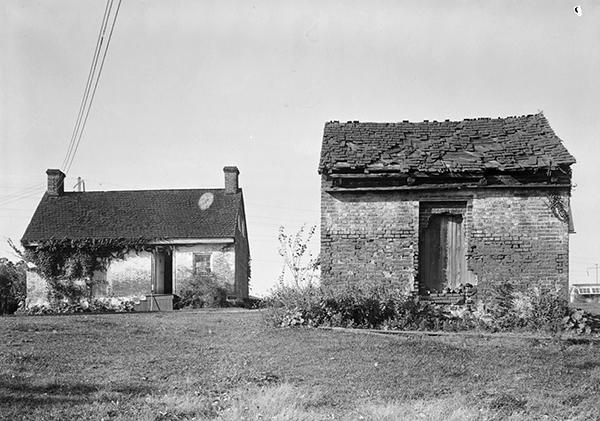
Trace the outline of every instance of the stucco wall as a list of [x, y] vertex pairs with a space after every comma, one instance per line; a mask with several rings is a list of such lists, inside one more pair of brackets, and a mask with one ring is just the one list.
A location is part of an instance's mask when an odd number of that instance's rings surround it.
[[[49, 305], [49, 296], [50, 290], [47, 280], [34, 270], [27, 271], [26, 280], [27, 285], [26, 288], [27, 292], [26, 307], [30, 308], [34, 306], [45, 306]], [[82, 288], [86, 287], [84, 281], [76, 281], [74, 284]]]
[[235, 252], [233, 244], [202, 244], [204, 245], [186, 246], [179, 246], [176, 250], [174, 260], [174, 290], [176, 294], [193, 275], [193, 257], [194, 253], [210, 254], [210, 259], [211, 271], [219, 282], [221, 284], [227, 288], [229, 294], [234, 295], [235, 275]]
[[49, 291], [47, 282], [36, 272], [32, 271], [28, 271], [26, 280], [27, 284], [27, 293], [26, 306], [28, 307], [48, 304], [48, 293]]
[[[124, 259], [111, 262], [106, 272], [99, 272], [94, 275], [95, 280], [101, 281], [91, 289], [94, 296], [114, 295], [120, 297], [140, 298], [150, 294], [152, 285], [152, 254], [148, 252], [129, 252]], [[210, 254], [210, 260], [211, 272], [222, 286], [226, 287], [230, 295], [244, 294], [247, 299], [247, 282], [245, 291], [242, 286], [236, 287], [235, 254], [235, 248], [233, 244], [219, 243], [188, 246], [176, 246], [173, 261], [173, 293], [177, 293], [193, 275], [193, 257], [194, 253]], [[35, 272], [29, 271], [27, 277], [28, 305], [47, 304], [48, 283]]]
[[151, 287], [151, 253], [147, 252], [139, 252], [141, 253], [130, 252], [124, 260], [116, 261], [111, 262], [106, 274], [106, 279], [108, 283], [108, 287], [107, 292], [120, 297], [143, 297], [150, 293]]
[[250, 256], [249, 243], [243, 204], [242, 203], [238, 216], [238, 222], [236, 228], [235, 259], [235, 286], [236, 296], [240, 299], [244, 300], [249, 298], [250, 266]]
[[[227, 244], [203, 244], [191, 246], [177, 246], [173, 255], [173, 293], [177, 293], [193, 275], [193, 257], [194, 253], [210, 254], [211, 271], [222, 284], [233, 294], [235, 278], [234, 274], [235, 254], [233, 245]], [[151, 285], [151, 275], [152, 255], [148, 252], [142, 252], [138, 254], [134, 253], [128, 254], [125, 260], [112, 262], [107, 272], [107, 279], [110, 289], [116, 296], [144, 296], [150, 293]]]

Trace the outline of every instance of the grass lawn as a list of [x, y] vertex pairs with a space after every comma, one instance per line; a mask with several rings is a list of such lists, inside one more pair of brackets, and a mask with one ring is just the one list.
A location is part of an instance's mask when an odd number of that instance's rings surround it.
[[135, 314], [0, 317], [0, 419], [85, 420], [196, 420], [212, 419], [233, 420], [324, 420], [591, 420], [600, 419], [600, 353], [597, 345], [544, 341], [454, 337], [426, 338], [358, 334], [316, 329], [278, 329], [266, 327], [257, 311], [232, 310], [228, 311], [185, 311], [157, 314]]

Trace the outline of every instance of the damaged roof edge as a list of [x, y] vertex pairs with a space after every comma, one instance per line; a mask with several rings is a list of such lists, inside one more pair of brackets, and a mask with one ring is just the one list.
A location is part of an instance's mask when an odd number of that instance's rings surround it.
[[318, 174], [349, 169], [367, 169], [374, 166], [381, 168], [390, 166], [393, 171], [409, 171], [414, 170], [439, 172], [443, 168], [457, 172], [479, 169], [500, 169], [508, 171], [528, 169], [556, 168], [573, 164], [577, 161], [567, 150], [550, 126], [544, 115], [540, 113], [520, 117], [467, 119], [460, 121], [429, 122], [415, 123], [404, 121], [400, 123], [362, 123], [354, 121], [348, 123], [330, 122], [325, 124]]

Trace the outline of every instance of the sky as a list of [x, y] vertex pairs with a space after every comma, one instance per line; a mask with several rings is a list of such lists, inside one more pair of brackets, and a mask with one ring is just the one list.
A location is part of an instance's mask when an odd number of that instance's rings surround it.
[[[70, 190], [82, 176], [87, 191], [223, 187], [223, 166], [237, 165], [244, 194], [252, 260], [251, 294], [262, 295], [276, 284], [282, 267], [277, 238], [280, 225], [289, 233], [320, 222], [320, 180], [317, 170], [324, 123], [331, 120], [388, 122], [497, 117], [542, 113], [574, 157], [572, 207], [577, 233], [570, 236], [570, 283], [595, 282], [600, 255], [600, 164], [600, 3], [589, 0], [475, 1], [319, 0], [269, 1], [123, 0], [87, 123], [64, 186]], [[6, 238], [18, 243], [45, 189], [47, 168], [60, 168], [65, 159], [78, 114], [106, 3], [100, 0], [3, 0], [0, 5], [0, 256], [11, 257]], [[318, 236], [311, 247], [318, 252]], [[579, 4], [581, 17], [573, 11]]]

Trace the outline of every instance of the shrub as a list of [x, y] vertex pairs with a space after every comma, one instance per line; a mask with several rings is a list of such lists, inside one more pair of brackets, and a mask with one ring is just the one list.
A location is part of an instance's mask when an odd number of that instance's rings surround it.
[[541, 291], [535, 288], [522, 292], [517, 292], [509, 282], [503, 282], [493, 289], [491, 297], [486, 303], [481, 303], [474, 315], [482, 329], [494, 331], [513, 331], [517, 330], [538, 331], [555, 334], [563, 331], [579, 334], [591, 333], [600, 331], [600, 318], [586, 313], [581, 310], [575, 310], [570, 308], [567, 301], [559, 296], [557, 292], [549, 291]]
[[134, 309], [134, 302], [131, 298], [109, 297], [100, 297], [89, 300], [85, 299], [78, 302], [74, 302], [66, 300], [56, 302], [51, 305], [36, 305], [27, 307], [23, 312], [29, 315], [67, 314], [72, 313], [84, 313], [93, 312], [97, 313], [116, 312], [132, 312]]
[[311, 285], [296, 288], [279, 284], [263, 302], [263, 317], [269, 325], [286, 327], [303, 326], [328, 326], [404, 330], [433, 330], [456, 331], [478, 329], [493, 331], [540, 331], [554, 333], [565, 331], [578, 334], [600, 332], [600, 317], [585, 313], [581, 310], [570, 310], [567, 302], [555, 293], [539, 291], [535, 289], [520, 293], [507, 281], [496, 286], [488, 300], [477, 305], [441, 305], [421, 300], [417, 297], [381, 287], [374, 286], [360, 288], [356, 287], [325, 289]]
[[134, 309], [134, 301], [132, 298], [114, 297], [99, 297], [93, 299], [89, 301], [87, 311], [96, 312], [132, 312]]
[[296, 288], [280, 284], [274, 288], [267, 297], [262, 300], [261, 305], [264, 308], [263, 313], [263, 317], [268, 324], [274, 326], [288, 326], [307, 325], [311, 320], [311, 325], [319, 325], [316, 321], [320, 319], [321, 315], [321, 308], [322, 292], [320, 288], [310, 284], [306, 286], [300, 286]]
[[435, 318], [436, 308], [428, 303], [421, 301], [416, 297], [404, 294], [399, 291], [386, 288], [382, 286], [369, 286], [364, 288], [352, 287], [341, 290], [335, 290], [331, 291], [325, 304], [326, 312], [331, 315], [331, 324], [349, 327], [406, 329], [419, 329], [429, 325]]
[[263, 302], [265, 309], [262, 314], [269, 325], [286, 327], [299, 326], [324, 326], [393, 329], [427, 330], [444, 328], [457, 330], [463, 323], [460, 319], [445, 313], [442, 308], [420, 300], [416, 297], [404, 294], [396, 290], [389, 290], [384, 287], [350, 287], [342, 289], [325, 289], [309, 285], [305, 287], [295, 288], [279, 284]]
[[0, 258], [0, 314], [11, 314], [15, 312], [24, 301], [26, 296], [26, 274], [25, 265], [22, 261], [16, 264], [5, 258]]
[[566, 327], [563, 322], [563, 319], [572, 313], [567, 301], [559, 297], [552, 292], [541, 293], [535, 289], [531, 295], [532, 310], [531, 315], [526, 321], [527, 327], [531, 330], [541, 330], [556, 333], [562, 330]]
[[175, 305], [175, 309], [190, 308], [215, 307], [223, 307], [227, 306], [227, 290], [226, 286], [219, 282], [217, 278], [213, 273], [208, 274], [203, 274], [193, 275], [185, 281], [179, 290], [178, 299]]
[[[527, 305], [524, 303], [530, 299], [516, 295], [515, 289], [513, 284], [507, 281], [500, 281], [493, 286], [490, 290], [490, 295], [486, 302], [484, 307], [479, 308], [478, 314], [482, 323], [482, 327], [492, 331], [510, 331], [517, 330], [524, 327], [525, 320], [519, 314], [524, 312]], [[514, 305], [518, 302], [518, 306]]]

